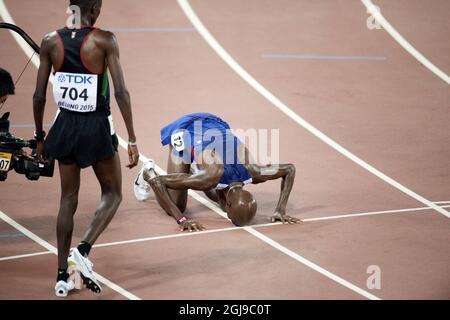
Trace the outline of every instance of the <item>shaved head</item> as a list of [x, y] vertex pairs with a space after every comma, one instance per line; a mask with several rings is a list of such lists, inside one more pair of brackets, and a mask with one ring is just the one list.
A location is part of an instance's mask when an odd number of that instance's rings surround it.
[[250, 192], [246, 191], [241, 187], [232, 188], [228, 191], [226, 202], [227, 200], [227, 214], [229, 219], [237, 226], [242, 226], [246, 225], [251, 222], [255, 215], [257, 210], [257, 205], [256, 201]]
[[97, 8], [101, 7], [102, 3], [102, 0], [70, 0], [70, 5], [74, 5], [80, 7], [82, 13], [86, 13], [95, 8]]

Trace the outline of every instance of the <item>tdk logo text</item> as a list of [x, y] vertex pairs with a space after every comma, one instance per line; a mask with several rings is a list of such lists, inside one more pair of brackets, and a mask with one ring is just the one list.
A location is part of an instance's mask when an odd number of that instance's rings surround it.
[[66, 75], [62, 80], [60, 76], [59, 81], [64, 83], [67, 77], [68, 83], [75, 84], [93, 84], [92, 80], [93, 76], [72, 75], [71, 75], [67, 74]]

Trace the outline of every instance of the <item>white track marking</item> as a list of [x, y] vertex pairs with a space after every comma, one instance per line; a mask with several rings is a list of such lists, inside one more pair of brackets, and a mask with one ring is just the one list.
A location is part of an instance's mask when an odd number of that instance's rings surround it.
[[[12, 219], [0, 210], [0, 219], [1, 219], [25, 235], [45, 248], [53, 254], [57, 255], [57, 248], [30, 231]], [[97, 279], [113, 290], [131, 300], [141, 300], [141, 299], [110, 281], [99, 274], [95, 273]]]
[[158, 240], [169, 239], [184, 237], [196, 236], [201, 235], [215, 233], [225, 232], [243, 229], [243, 227], [228, 227], [230, 228], [225, 228], [209, 230], [198, 232], [181, 233], [162, 236], [149, 237], [122, 241], [105, 243], [92, 246], [98, 248], [103, 247], [107, 247], [119, 245], [138, 243]]
[[437, 201], [436, 203], [436, 201], [433, 203], [438, 204], [450, 204], [450, 201]]
[[245, 227], [244, 229], [256, 237], [278, 250], [294, 259], [312, 269], [318, 272], [332, 280], [353, 291], [371, 300], [381, 300], [380, 298], [356, 286], [342, 278], [332, 273], [316, 264], [294, 252], [256, 230], [250, 227]]
[[440, 78], [448, 84], [450, 84], [450, 77], [444, 72], [436, 66], [418, 51], [400, 34], [397, 31], [384, 17], [371, 0], [361, 0], [361, 1], [373, 17], [401, 46], [415, 58], [423, 65]]
[[[225, 232], [239, 230], [244, 229], [249, 227], [254, 228], [270, 227], [275, 226], [282, 225], [281, 221], [280, 222], [272, 223], [258, 224], [245, 227], [232, 227], [209, 230], [204, 231], [200, 232], [182, 233], [159, 236], [141, 238], [129, 240], [115, 242], [111, 242], [95, 245], [92, 247], [106, 247], [127, 244], [159, 240], [183, 237], [195, 236], [200, 235], [214, 233]], [[386, 214], [405, 213], [429, 210], [432, 210], [428, 207], [422, 207], [420, 208], [413, 208], [392, 210], [358, 213], [342, 215], [329, 216], [305, 219], [302, 219], [303, 222], [311, 222], [358, 217], [377, 215]], [[200, 196], [200, 198], [206, 202], [209, 201]], [[221, 216], [226, 217], [226, 215], [222, 212]], [[216, 209], [220, 209], [214, 205], [213, 205]], [[450, 207], [449, 205], [443, 207]], [[209, 205], [212, 205], [210, 202]]]
[[[396, 210], [380, 211], [376, 212], [358, 213], [342, 215], [338, 215], [325, 217], [322, 217], [307, 219], [302, 220], [305, 222], [329, 220], [346, 218], [355, 217], [370, 216], [374, 215], [389, 214], [399, 213], [414, 212], [418, 211], [431, 210], [431, 208], [427, 207], [419, 207], [421, 208], [400, 209]], [[450, 208], [450, 205], [446, 206], [441, 206], [444, 208]]]
[[[35, 54], [35, 52], [21, 36], [15, 32], [10, 30], [11, 31], [9, 31], [26, 55], [29, 58], [33, 56], [32, 61], [34, 65], [38, 66], [39, 64], [39, 56]], [[3, 0], [0, 0], [0, 15], [5, 23], [8, 23], [15, 24], [15, 23], [10, 14]]]
[[232, 69], [244, 80], [259, 93], [285, 114], [301, 126], [325, 143], [363, 168], [384, 181], [418, 201], [433, 209], [449, 218], [450, 218], [450, 212], [443, 209], [386, 175], [358, 157], [340, 145], [301, 117], [265, 88], [231, 57], [206, 28], [195, 13], [187, 0], [177, 0], [184, 13], [204, 39], [210, 46], [228, 65]]
[[[140, 238], [129, 240], [110, 242], [94, 245], [95, 248], [115, 246], [151, 241], [168, 239], [173, 238], [195, 236], [205, 234], [232, 231], [242, 229], [245, 227], [227, 227], [229, 228], [224, 228], [202, 231], [203, 232], [182, 233], [159, 236]], [[367, 216], [384, 214], [407, 213], [428, 210], [432, 210], [428, 207], [423, 207], [419, 208], [414, 208], [380, 211], [360, 213], [341, 215], [329, 216], [305, 219], [301, 220], [304, 222], [311, 222], [329, 220], [348, 218]], [[52, 254], [52, 252], [46, 251], [34, 253], [0, 258], [0, 261], [12, 260], [41, 255]], [[251, 225], [250, 227], [254, 228], [269, 227], [282, 225], [281, 221], [274, 223], [270, 223]], [[442, 207], [450, 207], [450, 205]]]
[[54, 254], [53, 252], [49, 251], [42, 251], [44, 252], [39, 252], [27, 254], [18, 255], [14, 256], [4, 257], [0, 258], [0, 261], [4, 261], [20, 259], [24, 258], [37, 256], [50, 254]]
[[1, 211], [0, 212], [0, 219], [1, 219], [14, 228], [29, 238], [48, 250], [49, 251], [54, 254], [57, 254], [57, 249], [52, 245], [38, 236], [27, 229], [21, 225]]

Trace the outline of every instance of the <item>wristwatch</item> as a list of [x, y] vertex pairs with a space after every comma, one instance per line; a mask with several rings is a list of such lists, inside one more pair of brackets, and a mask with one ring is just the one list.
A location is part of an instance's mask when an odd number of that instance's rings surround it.
[[46, 135], [46, 132], [45, 131], [37, 132], [35, 130], [34, 135], [34, 139], [37, 141], [43, 141]]

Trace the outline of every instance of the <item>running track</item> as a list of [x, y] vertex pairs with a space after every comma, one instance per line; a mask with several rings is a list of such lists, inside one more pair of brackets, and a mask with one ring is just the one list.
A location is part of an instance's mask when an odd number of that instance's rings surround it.
[[[450, 223], [445, 214], [450, 198], [450, 134], [448, 130], [450, 99], [449, 84], [422, 65], [384, 30], [370, 30], [366, 28], [367, 13], [362, 1], [305, 1], [217, 0], [165, 1], [105, 1], [98, 27], [116, 29], [128, 85], [132, 95], [135, 123], [141, 153], [165, 167], [167, 152], [159, 144], [159, 128], [181, 114], [197, 111], [212, 112], [229, 121], [233, 128], [280, 129], [280, 161], [296, 163], [298, 174], [288, 209], [291, 215], [307, 220], [302, 226], [276, 225], [242, 229], [235, 228], [212, 206], [207, 207], [194, 199], [189, 200], [188, 215], [201, 221], [209, 231], [201, 234], [181, 234], [171, 219], [161, 212], [155, 201], [135, 202], [131, 186], [137, 170], [124, 170], [124, 201], [116, 217], [100, 239], [91, 256], [97, 272], [105, 278], [104, 292], [98, 296], [85, 291], [71, 295], [69, 299], [333, 299], [450, 299]], [[8, 181], [0, 185], [0, 299], [54, 299], [53, 291], [56, 256], [50, 253], [56, 244], [55, 225], [59, 194], [58, 177], [28, 183], [22, 175], [10, 174]], [[426, 4], [416, 0], [377, 1], [383, 15], [403, 37], [445, 74], [450, 74], [448, 1], [434, 0]], [[295, 114], [364, 162], [430, 203], [434, 209], [376, 176], [312, 134], [251, 86], [222, 59], [197, 31], [198, 26], [185, 15], [190, 6], [217, 42], [237, 64]], [[65, 4], [54, 0], [29, 1], [5, 0], [5, 4], [12, 18], [36, 40], [65, 23]], [[11, 111], [15, 135], [32, 136], [31, 100], [37, 69], [31, 64], [18, 84], [17, 96], [11, 97], [3, 111]], [[99, 189], [92, 171], [84, 170], [74, 240], [79, 242], [97, 204]], [[0, 63], [17, 77], [28, 59], [9, 32], [1, 31]], [[279, 185], [275, 182], [250, 188], [258, 200], [259, 210], [254, 224], [265, 224], [277, 201]], [[378, 265], [381, 271], [381, 289], [367, 289], [367, 267]], [[126, 139], [126, 131], [114, 103], [116, 131]], [[52, 123], [54, 112], [49, 93], [45, 123]], [[24, 281], [31, 284], [26, 293], [19, 289]], [[267, 59], [266, 55], [283, 55], [291, 58]], [[295, 59], [291, 55], [311, 56], [307, 60]], [[355, 57], [380, 57], [384, 59], [359, 59]]]

